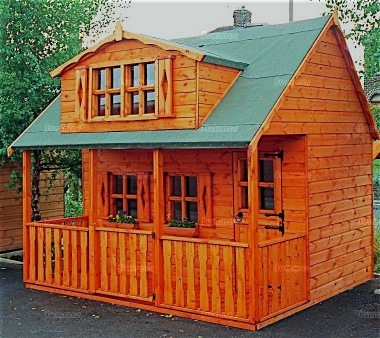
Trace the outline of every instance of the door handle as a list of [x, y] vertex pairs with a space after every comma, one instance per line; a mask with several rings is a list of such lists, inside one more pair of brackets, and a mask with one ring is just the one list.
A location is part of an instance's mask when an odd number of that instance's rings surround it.
[[243, 216], [244, 216], [242, 212], [238, 212], [236, 216], [235, 217], [235, 221], [238, 223], [242, 222]]

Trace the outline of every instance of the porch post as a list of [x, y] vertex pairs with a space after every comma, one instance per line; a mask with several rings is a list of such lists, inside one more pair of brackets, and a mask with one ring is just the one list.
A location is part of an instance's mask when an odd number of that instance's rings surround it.
[[248, 261], [250, 300], [250, 322], [257, 322], [259, 315], [260, 296], [259, 289], [259, 274], [260, 270], [259, 249], [258, 244], [259, 240], [258, 236], [258, 209], [259, 201], [258, 190], [259, 192], [258, 183], [258, 154], [257, 143], [255, 144], [251, 144], [248, 148], [248, 152], [247, 156], [248, 160], [248, 185], [250, 216], [248, 230], [248, 243], [249, 247], [248, 251], [249, 263]]
[[89, 288], [91, 293], [94, 293], [97, 287], [97, 278], [99, 266], [99, 262], [96, 257], [95, 252], [97, 248], [97, 241], [94, 224], [96, 224], [97, 212], [97, 160], [98, 152], [94, 149], [89, 149], [89, 193], [90, 197], [89, 210], [89, 265]]
[[31, 203], [31, 150], [23, 150], [23, 167], [22, 178], [23, 200], [23, 281], [26, 282], [29, 278], [29, 255], [30, 251], [29, 242], [29, 235], [27, 225], [32, 220]]
[[154, 288], [156, 293], [156, 297], [155, 304], [157, 306], [161, 303], [163, 287], [162, 274], [163, 258], [162, 245], [160, 241], [160, 236], [161, 238], [163, 232], [162, 228], [164, 220], [164, 189], [163, 162], [163, 153], [162, 149], [153, 149], [153, 167], [154, 189], [154, 230], [155, 234], [154, 253]]

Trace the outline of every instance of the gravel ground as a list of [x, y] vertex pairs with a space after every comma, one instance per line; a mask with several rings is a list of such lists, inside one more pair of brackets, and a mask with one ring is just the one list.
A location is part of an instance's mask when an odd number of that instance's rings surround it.
[[0, 317], [0, 337], [8, 338], [39, 337], [69, 338], [74, 337], [131, 337], [135, 338], [158, 337], [188, 337], [203, 338], [216, 337], [220, 338], [247, 337], [322, 337], [326, 338], [351, 337], [380, 337], [380, 295], [374, 295], [374, 289], [380, 289], [380, 279], [377, 278], [267, 327], [255, 332], [248, 331], [181, 318], [168, 316], [110, 304], [69, 297], [26, 289], [22, 282], [22, 267], [4, 263], [0, 263], [0, 296], [1, 300]]

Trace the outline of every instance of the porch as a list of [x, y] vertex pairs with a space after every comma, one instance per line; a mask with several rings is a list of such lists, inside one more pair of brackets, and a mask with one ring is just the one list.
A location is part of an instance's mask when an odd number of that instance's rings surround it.
[[[211, 321], [217, 323], [253, 329], [255, 321], [252, 315], [252, 308], [255, 303], [250, 293], [250, 286], [253, 281], [249, 274], [249, 260], [248, 243], [167, 236], [156, 237], [154, 232], [148, 231], [103, 227], [89, 224], [88, 217], [71, 218], [27, 223], [25, 229], [24, 266], [24, 281], [28, 287], [53, 292], [99, 300]], [[287, 235], [286, 241], [274, 239], [261, 244], [258, 251], [260, 258], [259, 291], [259, 315], [263, 321], [304, 302], [305, 281], [303, 272], [298, 268], [304, 265], [303, 256], [295, 253], [304, 245], [304, 237], [300, 235]], [[157, 246], [161, 247], [160, 257], [155, 257]]]

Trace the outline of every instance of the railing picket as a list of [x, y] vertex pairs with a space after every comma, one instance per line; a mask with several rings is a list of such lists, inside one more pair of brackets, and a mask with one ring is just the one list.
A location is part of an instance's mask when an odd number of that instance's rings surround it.
[[109, 233], [110, 239], [110, 284], [111, 292], [116, 293], [118, 292], [118, 284], [117, 263], [117, 233]]
[[104, 291], [108, 291], [108, 275], [107, 248], [108, 244], [107, 237], [108, 233], [103, 231], [101, 232], [100, 233], [100, 237], [101, 257], [101, 261], [100, 259], [101, 265], [101, 289]]
[[147, 261], [147, 236], [141, 235], [139, 236], [140, 244], [140, 251], [139, 249], [140, 255], [140, 264], [139, 268], [140, 272], [140, 296], [144, 297], [148, 297], [148, 283], [147, 268], [148, 270]]
[[44, 246], [45, 242], [44, 233], [44, 229], [39, 227], [38, 226], [37, 231], [38, 237], [36, 245], [37, 245], [37, 264], [38, 264], [37, 268], [38, 276], [38, 280], [39, 282], [43, 282], [45, 281], [44, 270]]
[[78, 240], [78, 235], [77, 231], [71, 231], [71, 260], [72, 258], [71, 265], [71, 285], [74, 289], [78, 287], [78, 245], [77, 238]]
[[183, 258], [182, 242], [178, 241], [177, 240], [174, 244], [175, 254], [175, 260], [176, 282], [176, 305], [182, 307], [184, 307], [185, 303], [184, 296], [184, 289], [183, 280], [184, 278], [183, 273], [183, 269], [182, 256]]
[[233, 248], [227, 246], [223, 248], [224, 273], [225, 291], [225, 310], [227, 314], [233, 315], [235, 311], [234, 308], [234, 302], [235, 304], [233, 293], [234, 288], [233, 285]]
[[245, 262], [245, 252], [243, 248], [236, 248], [236, 261], [237, 287], [237, 313], [239, 317], [245, 318], [247, 314], [246, 311], [246, 285]]
[[126, 255], [126, 251], [125, 240], [126, 236], [123, 232], [118, 234], [119, 238], [119, 242], [120, 260], [120, 293], [123, 294], [127, 294], [127, 278], [126, 280], [127, 274]]
[[186, 243], [186, 251], [187, 273], [187, 307], [191, 309], [195, 309], [196, 307], [195, 292], [195, 268], [194, 266], [195, 252], [194, 248], [195, 244], [193, 243], [188, 243], [190, 242]]
[[46, 282], [50, 284], [52, 284], [53, 281], [52, 276], [52, 230], [49, 228], [45, 228], [45, 242], [46, 240], [45, 247], [45, 268]]
[[29, 278], [32, 282], [36, 280], [36, 228], [32, 226], [33, 227], [29, 227], [30, 235], [29, 237], [30, 241], [30, 252], [29, 265]]
[[130, 291], [131, 295], [136, 296], [138, 296], [138, 292], [137, 273], [137, 260], [136, 251], [137, 247], [136, 240], [137, 235], [135, 234], [130, 234], [129, 237], [129, 242], [130, 264], [129, 268], [130, 274]]
[[55, 258], [54, 279], [54, 283], [59, 286], [61, 285], [61, 281], [62, 259], [61, 238], [61, 230], [57, 229], [54, 229], [54, 246]]
[[217, 245], [211, 245], [210, 251], [211, 251], [211, 271], [212, 284], [211, 282], [212, 290], [212, 311], [218, 313], [222, 312], [221, 311], [221, 307], [220, 286], [220, 265], [219, 246]]
[[204, 311], [209, 311], [208, 285], [207, 274], [207, 258], [208, 260], [207, 251], [207, 244], [205, 244], [201, 243], [200, 245], [199, 243], [199, 253], [200, 275], [200, 309]]
[[69, 230], [62, 230], [63, 236], [63, 285], [67, 287], [70, 286], [70, 253], [69, 249], [70, 239], [70, 234]]
[[88, 286], [88, 236], [88, 232], [81, 232], [80, 237], [81, 241], [80, 250], [80, 277], [81, 281], [80, 283], [81, 289], [87, 290]]
[[172, 267], [171, 266], [171, 260], [172, 252], [171, 248], [172, 242], [170, 241], [165, 241], [164, 239], [163, 243], [163, 247], [164, 275], [164, 300], [165, 304], [170, 305], [174, 304], [173, 303], [172, 284], [171, 271]]

